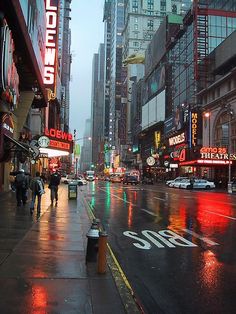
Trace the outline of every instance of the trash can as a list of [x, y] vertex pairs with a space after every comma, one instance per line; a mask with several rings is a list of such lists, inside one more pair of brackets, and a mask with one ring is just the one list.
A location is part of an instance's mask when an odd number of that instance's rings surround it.
[[73, 183], [69, 183], [71, 184], [68, 184], [68, 198], [71, 199], [77, 199], [77, 184]]

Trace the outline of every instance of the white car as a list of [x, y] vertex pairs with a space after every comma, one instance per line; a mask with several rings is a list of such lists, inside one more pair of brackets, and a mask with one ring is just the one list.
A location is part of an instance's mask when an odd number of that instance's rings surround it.
[[180, 182], [185, 179], [188, 179], [188, 177], [178, 177], [173, 180], [170, 180], [166, 181], [166, 185], [170, 187], [174, 187], [174, 185], [175, 183]]
[[74, 176], [72, 175], [66, 175], [66, 177], [61, 178], [61, 182], [65, 184], [67, 184], [71, 181], [72, 181]]
[[83, 178], [78, 178], [77, 180], [77, 184], [81, 186], [84, 185], [86, 185], [88, 183], [87, 180], [86, 180]]
[[[215, 188], [215, 186], [214, 182], [209, 181], [204, 179], [195, 179], [193, 184], [193, 188], [196, 189], [211, 189]], [[179, 187], [181, 188], [190, 189], [191, 185], [190, 187], [190, 180], [186, 180], [182, 182], [181, 183]]]
[[173, 183], [169, 183], [171, 184], [168, 186], [176, 188], [181, 188], [181, 184], [187, 181], [189, 181], [189, 179], [181, 179], [183, 180], [178, 180]]

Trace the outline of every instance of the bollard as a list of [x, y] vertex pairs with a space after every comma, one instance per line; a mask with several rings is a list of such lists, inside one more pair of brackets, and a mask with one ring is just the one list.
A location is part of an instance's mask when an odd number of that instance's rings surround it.
[[86, 265], [87, 263], [88, 262], [96, 262], [97, 260], [98, 245], [99, 233], [99, 229], [97, 221], [94, 220], [91, 227], [86, 235], [88, 240], [87, 241], [86, 260]]
[[98, 249], [98, 273], [100, 274], [104, 274], [106, 271], [106, 261], [107, 243], [107, 239], [108, 235], [106, 231], [102, 231], [104, 232], [99, 232]]

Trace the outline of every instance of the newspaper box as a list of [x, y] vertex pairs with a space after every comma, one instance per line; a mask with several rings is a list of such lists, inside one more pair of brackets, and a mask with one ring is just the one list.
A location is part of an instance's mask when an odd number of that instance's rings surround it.
[[77, 184], [75, 183], [71, 183], [69, 184], [68, 185], [68, 198], [71, 199], [77, 199]]

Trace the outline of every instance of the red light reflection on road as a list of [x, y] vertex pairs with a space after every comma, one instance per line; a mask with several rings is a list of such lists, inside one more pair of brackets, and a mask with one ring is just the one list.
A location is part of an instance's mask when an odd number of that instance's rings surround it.
[[210, 251], [205, 251], [203, 254], [202, 262], [203, 264], [199, 274], [201, 282], [205, 285], [205, 288], [207, 288], [208, 293], [213, 293], [217, 288], [219, 280], [219, 274], [221, 270], [221, 264], [217, 259], [214, 253]]
[[131, 227], [133, 220], [133, 206], [130, 202], [128, 209], [128, 226]]
[[215, 198], [215, 194], [206, 199], [203, 195], [202, 199], [200, 192], [197, 201], [198, 205], [197, 218], [200, 222], [201, 226], [207, 228], [212, 227], [221, 229], [221, 231], [224, 231], [227, 227], [230, 220], [229, 218], [223, 216], [233, 217], [233, 210], [231, 205], [229, 202], [228, 196], [223, 194], [217, 194]]
[[46, 289], [42, 286], [38, 285], [34, 285], [32, 288], [32, 313], [44, 313], [44, 311], [46, 308], [48, 300], [48, 297]]

